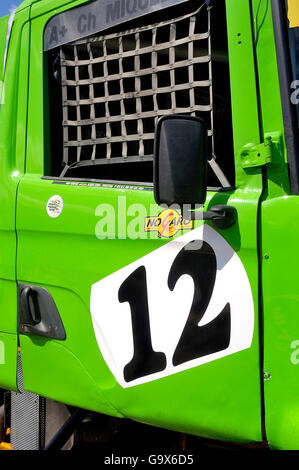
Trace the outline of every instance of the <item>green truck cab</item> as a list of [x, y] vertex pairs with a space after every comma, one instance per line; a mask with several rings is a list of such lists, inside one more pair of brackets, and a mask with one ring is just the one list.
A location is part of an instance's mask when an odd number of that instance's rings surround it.
[[[296, 0], [25, 0], [13, 14], [0, 20], [0, 70], [4, 69], [0, 118], [0, 387], [10, 392], [12, 445], [16, 449], [24, 448], [18, 410], [28, 411], [30, 399], [39, 406], [41, 399], [206, 438], [245, 443], [266, 443], [273, 449], [299, 449], [299, 317], [298, 272], [299, 150], [298, 133], [299, 73], [299, 15]], [[28, 448], [44, 448], [42, 440]], [[184, 212], [183, 204], [189, 203], [190, 212]], [[194, 210], [194, 204], [204, 205], [203, 209]], [[38, 412], [35, 432], [40, 428]], [[180, 185], [184, 196], [178, 197]]]

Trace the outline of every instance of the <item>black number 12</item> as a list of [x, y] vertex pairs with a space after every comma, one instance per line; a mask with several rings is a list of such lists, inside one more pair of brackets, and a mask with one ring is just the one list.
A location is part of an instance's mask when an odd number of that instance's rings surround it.
[[[203, 326], [198, 326], [206, 311], [210, 302], [215, 284], [217, 269], [216, 256], [211, 246], [205, 242], [200, 242], [200, 247], [196, 248], [197, 241], [189, 243], [179, 252], [172, 265], [169, 273], [168, 282], [169, 289], [173, 291], [177, 282], [182, 275], [187, 274], [191, 276], [194, 282], [194, 297], [187, 321], [175, 350], [172, 360], [174, 367], [191, 360], [224, 350], [229, 346], [230, 341], [231, 319], [230, 305], [228, 302], [219, 315], [211, 322]], [[129, 302], [131, 310], [132, 328], [134, 348], [134, 354], [132, 360], [124, 367], [124, 379], [128, 382], [147, 375], [162, 371], [166, 368], [166, 357], [164, 353], [154, 351], [152, 346], [149, 317], [145, 266], [141, 266], [124, 281], [119, 290], [119, 302]]]

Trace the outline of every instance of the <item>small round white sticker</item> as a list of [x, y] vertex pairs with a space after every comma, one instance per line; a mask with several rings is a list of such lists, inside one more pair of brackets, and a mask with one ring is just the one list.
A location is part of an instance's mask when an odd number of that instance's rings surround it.
[[54, 218], [58, 217], [61, 213], [63, 209], [63, 199], [58, 195], [54, 195], [48, 200], [47, 205], [47, 212], [50, 217]]

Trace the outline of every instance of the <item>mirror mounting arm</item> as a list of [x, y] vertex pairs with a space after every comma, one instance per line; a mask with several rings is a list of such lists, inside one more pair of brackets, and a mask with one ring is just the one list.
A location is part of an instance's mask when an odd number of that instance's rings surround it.
[[189, 212], [190, 217], [191, 215], [191, 220], [206, 220], [210, 221], [213, 226], [220, 229], [225, 229], [230, 227], [234, 225], [237, 220], [237, 211], [234, 206], [222, 205], [217, 205], [213, 207], [208, 211], [202, 212]]

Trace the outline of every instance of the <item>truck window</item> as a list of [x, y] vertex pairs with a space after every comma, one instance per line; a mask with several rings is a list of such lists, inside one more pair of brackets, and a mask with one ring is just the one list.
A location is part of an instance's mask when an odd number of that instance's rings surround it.
[[298, 125], [299, 123], [299, 91], [298, 93], [299, 87], [299, 27], [289, 28], [290, 46], [291, 54], [292, 68], [294, 83], [293, 87], [296, 89], [293, 95], [293, 102], [297, 105]]
[[153, 183], [153, 150], [155, 126], [160, 116], [176, 113], [197, 116], [205, 119], [209, 132], [209, 157], [210, 161], [208, 183], [210, 187], [230, 187], [234, 185], [234, 161], [225, 1], [217, 0], [217, 2], [186, 2], [119, 25], [111, 29], [60, 46], [46, 53], [46, 84], [45, 91], [48, 104], [45, 108], [49, 114], [44, 121], [49, 123], [45, 134], [46, 176]]

